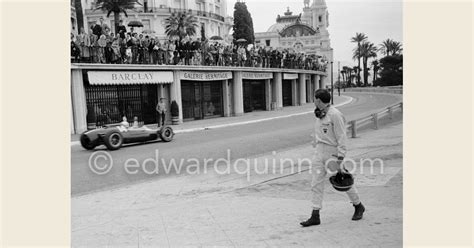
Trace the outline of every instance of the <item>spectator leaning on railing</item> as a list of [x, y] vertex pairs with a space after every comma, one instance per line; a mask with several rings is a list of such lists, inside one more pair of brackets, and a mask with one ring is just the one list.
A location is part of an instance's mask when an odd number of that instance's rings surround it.
[[[181, 42], [169, 40], [161, 41], [152, 36], [134, 33], [126, 33], [122, 30], [115, 34], [110, 32], [107, 26], [97, 24], [92, 26], [87, 35], [82, 28], [80, 35], [75, 36], [71, 34], [71, 62], [93, 63], [132, 64], [183, 65], [227, 66], [299, 69], [326, 71], [327, 64], [315, 55], [307, 55], [286, 49], [280, 50], [269, 47], [259, 47], [239, 45], [211, 44], [207, 41], [202, 42], [186, 38]], [[100, 35], [95, 34], [100, 31]]]

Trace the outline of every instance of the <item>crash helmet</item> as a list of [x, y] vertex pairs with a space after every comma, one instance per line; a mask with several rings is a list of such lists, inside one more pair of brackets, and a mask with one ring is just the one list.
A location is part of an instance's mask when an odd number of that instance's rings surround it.
[[329, 178], [329, 180], [332, 185], [337, 191], [341, 191], [343, 192], [347, 191], [353, 186], [354, 182], [354, 180], [353, 175], [348, 172], [349, 171], [343, 170], [345, 171], [340, 171], [338, 172], [334, 175]]

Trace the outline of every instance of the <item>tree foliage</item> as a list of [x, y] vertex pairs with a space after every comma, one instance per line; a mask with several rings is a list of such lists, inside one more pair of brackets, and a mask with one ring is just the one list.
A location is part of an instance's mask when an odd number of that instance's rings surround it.
[[374, 83], [375, 86], [386, 86], [403, 85], [403, 55], [395, 55], [393, 56], [387, 56], [381, 59], [380, 59], [379, 63], [380, 73], [379, 72], [380, 77]]
[[358, 60], [358, 64], [359, 70], [357, 70], [357, 84], [359, 87], [361, 83], [360, 80], [360, 62], [361, 56], [360, 47], [362, 42], [366, 41], [368, 37], [363, 33], [356, 33], [356, 35], [355, 36], [351, 38], [351, 42], [356, 43], [357, 43], [357, 46], [355, 50], [354, 48], [354, 54], [353, 59], [357, 59]]
[[246, 4], [243, 2], [236, 2], [234, 6], [234, 15], [233, 35], [234, 43], [241, 38], [245, 39], [247, 44], [253, 44], [255, 40], [254, 30], [253, 25], [253, 21], [251, 15], [248, 10]]
[[373, 72], [373, 78], [372, 82], [374, 83], [377, 79], [377, 77], [379, 69], [379, 61], [377, 60], [373, 60], [371, 64], [372, 64]]
[[[123, 12], [126, 17], [128, 17], [127, 10], [134, 9], [136, 4], [141, 5], [137, 0], [97, 0], [96, 3], [96, 9], [100, 9], [106, 12], [107, 12], [107, 17], [109, 17], [111, 13], [114, 13], [114, 17], [115, 31], [118, 30], [119, 21], [120, 17], [120, 13]], [[79, 1], [81, 0], [76, 0]]]
[[165, 19], [165, 32], [167, 36], [171, 39], [177, 39], [181, 42], [186, 36], [192, 36], [196, 34], [196, 30], [198, 27], [198, 23], [197, 18], [193, 15], [189, 13], [185, 12], [178, 12], [176, 13], [172, 13], [169, 17]]
[[392, 56], [401, 54], [402, 50], [402, 46], [401, 42], [398, 42], [391, 39], [385, 39], [379, 46], [378, 52], [379, 50], [383, 55], [388, 56]]
[[362, 57], [363, 63], [364, 82], [364, 86], [368, 86], [368, 76], [369, 72], [368, 61], [369, 59], [377, 56], [377, 49], [375, 45], [373, 43], [369, 42], [363, 42], [360, 46], [360, 57]]

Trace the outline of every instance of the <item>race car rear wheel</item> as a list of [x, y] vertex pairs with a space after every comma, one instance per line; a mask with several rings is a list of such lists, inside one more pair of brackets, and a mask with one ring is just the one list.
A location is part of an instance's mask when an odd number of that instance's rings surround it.
[[106, 146], [109, 150], [116, 150], [120, 148], [122, 146], [123, 142], [123, 136], [118, 132], [110, 132], [104, 136], [104, 142]]
[[165, 127], [162, 127], [159, 133], [160, 134], [160, 138], [165, 142], [169, 142], [172, 141], [173, 137], [174, 137], [174, 133], [172, 128], [168, 126], [163, 126]]
[[84, 148], [88, 150], [93, 150], [96, 146], [90, 139], [87, 135], [83, 134], [82, 134], [80, 138], [80, 142], [83, 148]]

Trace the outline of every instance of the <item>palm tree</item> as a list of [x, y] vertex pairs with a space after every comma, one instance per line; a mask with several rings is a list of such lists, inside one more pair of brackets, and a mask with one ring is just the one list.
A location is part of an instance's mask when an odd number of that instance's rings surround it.
[[180, 44], [183, 38], [187, 36], [192, 36], [196, 34], [196, 30], [198, 27], [198, 23], [197, 18], [193, 15], [189, 13], [185, 12], [178, 12], [176, 13], [172, 13], [169, 17], [165, 19], [165, 32], [170, 39], [178, 39]]
[[378, 52], [379, 50], [383, 55], [388, 56], [390, 55], [390, 53], [393, 49], [393, 43], [394, 41], [390, 39], [385, 39], [379, 46]]
[[392, 51], [391, 49], [392, 54], [391, 54], [392, 56], [397, 55], [401, 53], [403, 49], [402, 50], [402, 46], [401, 42], [393, 41], [392, 44]]
[[375, 82], [377, 78], [377, 74], [379, 69], [379, 62], [378, 60], [374, 60], [372, 61], [373, 73], [373, 83], [375, 86]]
[[346, 80], [345, 81], [346, 70], [345, 72], [344, 68], [340, 71], [340, 75], [342, 76], [342, 81], [345, 82]]
[[[360, 51], [360, 47], [361, 43], [365, 41], [368, 37], [363, 33], [356, 33], [356, 35], [355, 36], [351, 38], [351, 42], [356, 43], [357, 43], [357, 47], [355, 53], [358, 56], [354, 56], [357, 58], [358, 62], [358, 67], [360, 68], [360, 57], [361, 59]], [[360, 69], [358, 71], [357, 84], [360, 85]]]
[[351, 79], [351, 86], [354, 82], [354, 78], [356, 81], [356, 86], [360, 87], [359, 86], [361, 85], [357, 84], [357, 74], [360, 73], [360, 67], [356, 66], [355, 65], [352, 69], [352, 71], [354, 74]]
[[347, 79], [347, 87], [352, 87], [352, 82], [354, 75], [352, 73], [354, 72], [352, 68], [351, 67], [347, 67], [347, 69], [348, 75], [346, 79]]
[[[361, 87], [361, 79], [360, 75], [361, 71], [361, 67], [356, 65], [352, 69], [355, 75], [356, 82], [357, 87]], [[359, 53], [358, 49], [356, 49], [354, 50], [353, 59], [356, 60], [357, 60], [359, 55]], [[362, 59], [362, 56], [361, 57]]]
[[346, 84], [347, 85], [348, 80], [350, 72], [350, 68], [346, 66], [343, 66], [342, 70], [341, 71], [342, 77], [343, 75], [343, 80]]
[[134, 9], [136, 4], [141, 5], [137, 0], [97, 0], [96, 5], [96, 9], [100, 9], [106, 12], [107, 12], [107, 17], [109, 17], [111, 13], [114, 13], [114, 18], [115, 32], [117, 32], [120, 18], [120, 14], [122, 11], [127, 18], [129, 16], [128, 15], [126, 11], [129, 10]]
[[373, 43], [369, 42], [363, 42], [360, 47], [360, 54], [363, 59], [363, 63], [364, 81], [364, 86], [367, 87], [368, 85], [368, 68], [367, 63], [368, 65], [368, 59], [377, 56], [377, 49], [375, 45]]

